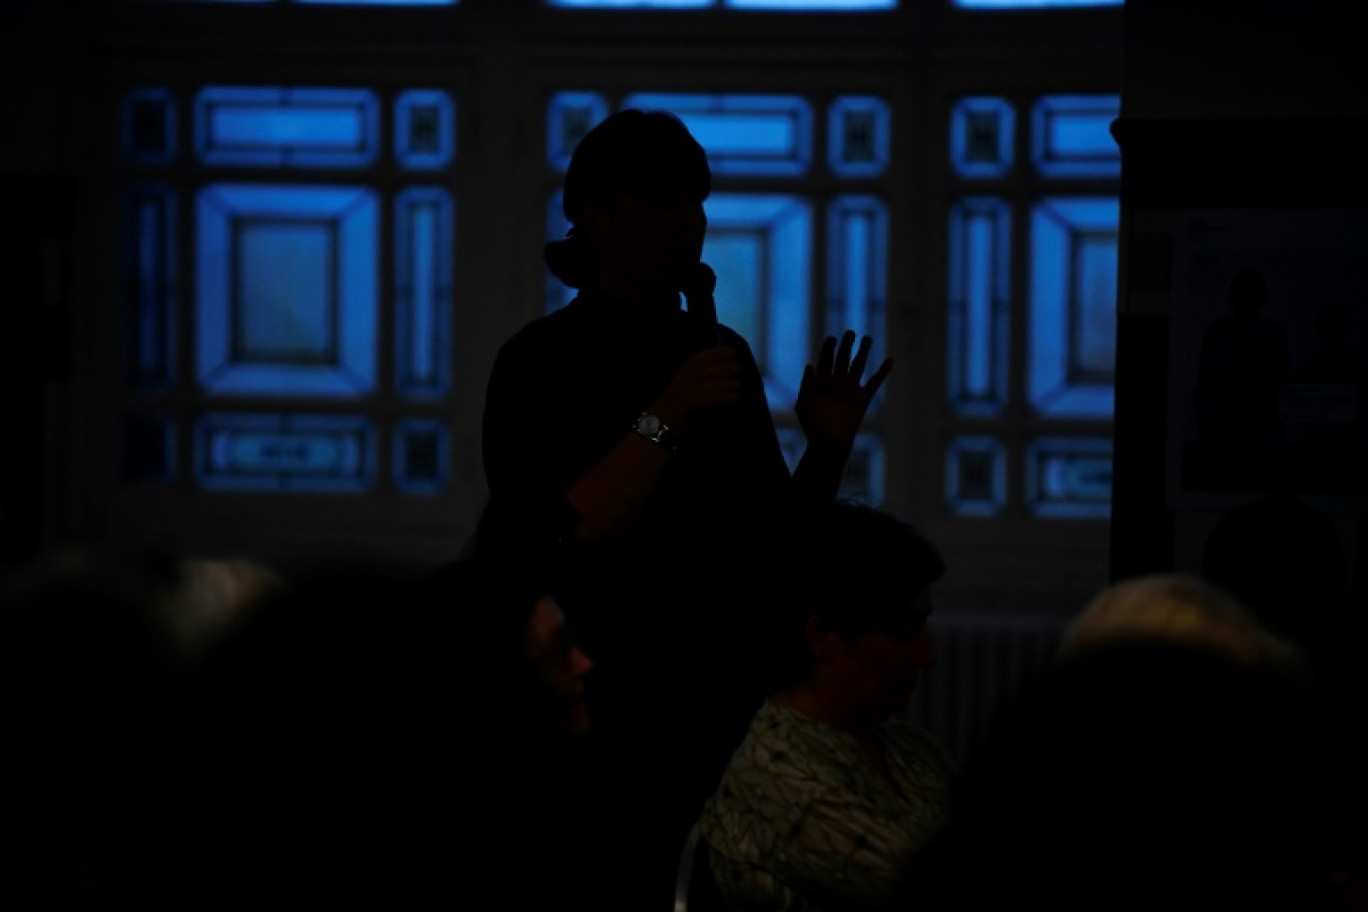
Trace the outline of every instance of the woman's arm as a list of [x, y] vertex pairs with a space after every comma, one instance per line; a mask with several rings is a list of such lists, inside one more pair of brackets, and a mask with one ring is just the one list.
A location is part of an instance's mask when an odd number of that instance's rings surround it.
[[856, 334], [848, 329], [841, 337], [827, 336], [821, 346], [816, 364], [808, 364], [804, 371], [795, 406], [795, 412], [807, 438], [807, 445], [794, 474], [794, 482], [802, 491], [833, 498], [838, 492], [842, 474], [870, 402], [892, 369], [893, 360], [886, 358], [865, 382], [861, 382], [869, 357], [872, 341], [869, 336], [862, 337], [857, 350], [854, 345]]
[[628, 427], [609, 451], [568, 487], [567, 498], [581, 518], [573, 533], [575, 541], [610, 544], [629, 531], [659, 485], [669, 463], [676, 441], [686, 439], [693, 419], [713, 407], [737, 402], [740, 392], [738, 353], [730, 345], [720, 344], [689, 355], [662, 394], [649, 404], [644, 412], [657, 417], [667, 428], [667, 441], [656, 442]]

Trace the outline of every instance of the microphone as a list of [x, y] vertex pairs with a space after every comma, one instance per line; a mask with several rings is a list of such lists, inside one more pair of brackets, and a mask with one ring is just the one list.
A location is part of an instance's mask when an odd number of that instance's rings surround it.
[[709, 328], [713, 344], [720, 343], [720, 338], [714, 294], [717, 279], [714, 271], [705, 263], [699, 261], [691, 266], [689, 272], [684, 281], [682, 291], [685, 297], [688, 310], [701, 316]]

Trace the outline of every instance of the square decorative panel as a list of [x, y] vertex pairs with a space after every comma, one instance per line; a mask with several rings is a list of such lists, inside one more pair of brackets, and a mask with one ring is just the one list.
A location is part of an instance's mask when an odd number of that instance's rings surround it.
[[960, 516], [989, 517], [1000, 513], [1006, 501], [1006, 450], [1003, 444], [994, 438], [983, 436], [964, 436], [953, 439], [947, 449], [945, 466], [946, 500], [953, 513]]
[[840, 177], [870, 177], [882, 174], [887, 166], [890, 154], [890, 116], [887, 103], [877, 97], [845, 96], [834, 101], [829, 109], [828, 138], [829, 154], [828, 163], [833, 172]]
[[123, 153], [128, 159], [141, 165], [165, 165], [174, 159], [177, 151], [176, 136], [177, 121], [174, 97], [169, 89], [148, 87], [132, 90], [124, 97], [122, 111]]
[[1005, 99], [993, 97], [967, 97], [956, 103], [951, 116], [950, 155], [951, 163], [957, 173], [965, 178], [989, 178], [1002, 176], [1012, 168], [1013, 160], [1015, 110]]
[[399, 94], [395, 104], [395, 154], [401, 166], [408, 169], [433, 169], [445, 167], [453, 161], [455, 145], [454, 104], [450, 96], [441, 90], [429, 89], [412, 89]]
[[376, 376], [378, 206], [375, 192], [362, 187], [219, 185], [203, 187], [197, 199], [197, 290], [196, 363], [198, 380], [208, 393], [227, 394], [355, 396], [372, 390]]
[[414, 418], [400, 422], [394, 429], [393, 463], [394, 483], [402, 493], [419, 495], [440, 493], [445, 489], [449, 474], [448, 467], [450, 455], [450, 434], [446, 425], [440, 419]]
[[1034, 207], [1031, 218], [1032, 274], [1030, 284], [1030, 334], [1028, 400], [1038, 414], [1053, 417], [1109, 419], [1113, 413], [1114, 394], [1115, 322], [1119, 204], [1114, 197], [1056, 197], [1044, 199]]

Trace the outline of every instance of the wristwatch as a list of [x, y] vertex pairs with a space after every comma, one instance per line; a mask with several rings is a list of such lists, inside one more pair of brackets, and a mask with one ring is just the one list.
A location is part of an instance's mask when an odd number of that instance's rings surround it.
[[634, 421], [632, 428], [639, 435], [671, 451], [676, 449], [678, 442], [676, 433], [657, 416], [643, 411]]

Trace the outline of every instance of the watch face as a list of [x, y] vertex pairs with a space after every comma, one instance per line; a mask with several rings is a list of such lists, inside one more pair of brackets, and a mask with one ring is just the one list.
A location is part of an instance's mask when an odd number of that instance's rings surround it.
[[653, 415], [644, 415], [638, 418], [637, 425], [637, 430], [646, 435], [655, 435], [659, 433], [660, 429], [660, 422], [659, 418]]

